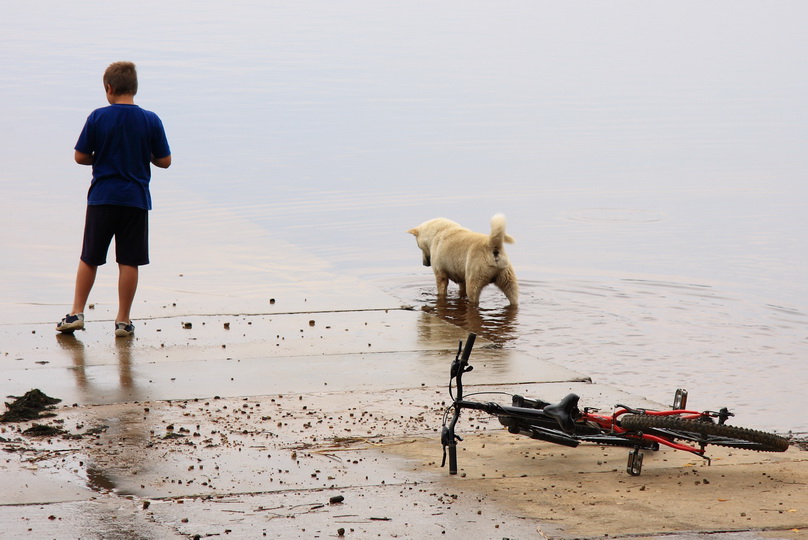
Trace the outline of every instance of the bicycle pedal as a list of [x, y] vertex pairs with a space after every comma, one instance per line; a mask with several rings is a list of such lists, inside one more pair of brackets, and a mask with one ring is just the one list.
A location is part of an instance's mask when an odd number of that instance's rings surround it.
[[632, 476], [639, 476], [642, 470], [643, 454], [637, 449], [629, 452], [627, 466], [627, 473]]
[[681, 410], [686, 408], [687, 399], [688, 393], [686, 389], [681, 388], [676, 390], [672, 407], [673, 410]]

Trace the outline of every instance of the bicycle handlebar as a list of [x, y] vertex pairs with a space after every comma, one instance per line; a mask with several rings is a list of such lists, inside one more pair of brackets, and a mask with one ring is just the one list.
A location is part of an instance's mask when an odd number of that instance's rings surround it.
[[451, 380], [455, 378], [458, 394], [455, 399], [462, 399], [463, 395], [462, 386], [462, 375], [465, 371], [469, 371], [473, 368], [467, 364], [476, 338], [476, 334], [469, 332], [465, 345], [460, 341], [457, 355], [451, 366], [450, 375], [450, 394], [451, 392]]
[[462, 375], [464, 371], [469, 371], [473, 368], [467, 364], [476, 338], [476, 334], [469, 333], [464, 347], [462, 342], [460, 342], [457, 355], [451, 366], [450, 375], [450, 395], [451, 393], [451, 380], [455, 379], [458, 394], [455, 398], [453, 417], [448, 426], [444, 426], [441, 436], [444, 453], [442, 466], [445, 465], [447, 451], [448, 449], [449, 467], [449, 474], [454, 476], [457, 472], [457, 457], [456, 448], [457, 440], [463, 440], [456, 435], [454, 430], [460, 414], [461, 408], [459, 402], [462, 398], [463, 394], [462, 385]]
[[476, 339], [476, 334], [470, 332], [467, 337], [466, 343], [463, 349], [461, 359], [462, 363], [467, 363], [471, 353], [474, 343]]

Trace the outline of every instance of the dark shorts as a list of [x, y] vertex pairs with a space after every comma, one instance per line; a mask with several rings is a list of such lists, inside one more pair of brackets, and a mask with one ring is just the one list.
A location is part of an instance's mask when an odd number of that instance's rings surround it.
[[140, 208], [114, 205], [88, 205], [87, 209], [81, 260], [92, 266], [100, 266], [106, 263], [107, 252], [114, 236], [115, 240], [116, 263], [131, 266], [149, 265], [148, 232], [148, 211]]

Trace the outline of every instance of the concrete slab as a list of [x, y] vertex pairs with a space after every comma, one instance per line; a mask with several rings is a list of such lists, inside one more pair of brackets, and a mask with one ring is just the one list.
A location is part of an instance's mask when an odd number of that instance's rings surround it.
[[[133, 401], [264, 395], [281, 392], [345, 391], [374, 388], [378, 390], [448, 383], [448, 371], [459, 341], [465, 339], [467, 332], [432, 315], [400, 309], [347, 312], [293, 313], [275, 315], [209, 316], [189, 316], [142, 321], [133, 340], [117, 340], [96, 325], [74, 335], [54, 334], [49, 325], [14, 326], [0, 327], [0, 331], [14, 345], [0, 369], [0, 393], [19, 395], [35, 387], [70, 404], [94, 404]], [[507, 350], [481, 356], [487, 343], [481, 339], [476, 347], [482, 370], [475, 374], [475, 382], [587, 380], [586, 376], [553, 364]]]

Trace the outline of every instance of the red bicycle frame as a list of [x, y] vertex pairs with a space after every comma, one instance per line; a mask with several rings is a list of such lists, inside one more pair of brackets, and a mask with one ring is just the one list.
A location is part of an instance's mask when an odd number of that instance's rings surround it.
[[[619, 425], [618, 418], [624, 414], [629, 413], [637, 414], [637, 411], [633, 411], [626, 408], [622, 408], [617, 410], [609, 416], [583, 411], [578, 421], [586, 423], [592, 423], [603, 429], [607, 429], [630, 438], [635, 438], [658, 443], [672, 448], [678, 450], [689, 452], [704, 457], [705, 447], [698, 448], [685, 444], [675, 442], [665, 438], [654, 435], [642, 433], [636, 435], [630, 433]], [[655, 411], [644, 410], [643, 414], [655, 416], [678, 416], [687, 420], [698, 420], [705, 417], [704, 413], [696, 411], [676, 409], [677, 410]]]

